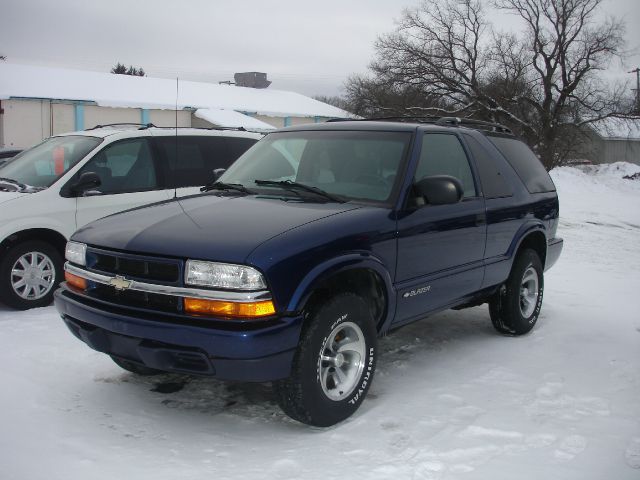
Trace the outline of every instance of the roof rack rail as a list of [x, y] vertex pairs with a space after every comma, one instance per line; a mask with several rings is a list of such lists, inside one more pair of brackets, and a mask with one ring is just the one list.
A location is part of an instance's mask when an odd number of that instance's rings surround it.
[[141, 123], [127, 122], [121, 122], [119, 123], [112, 123], [108, 124], [96, 125], [93, 127], [86, 129], [86, 131], [94, 130], [96, 129], [108, 127], [127, 126], [138, 126], [140, 131], [141, 130], [149, 128], [156, 126], [150, 122], [145, 124]]
[[249, 131], [245, 127], [239, 126], [241, 127], [226, 127], [222, 126], [202, 127], [177, 126], [159, 126], [151, 125], [155, 128], [168, 129], [187, 129], [210, 130], [230, 130], [245, 131]]
[[434, 123], [445, 126], [450, 125], [459, 126], [457, 125], [466, 126], [471, 126], [479, 129], [493, 131], [503, 133], [513, 134], [512, 130], [505, 126], [498, 123], [484, 121], [480, 120], [455, 117], [442, 117]]
[[445, 126], [466, 126], [480, 130], [490, 131], [502, 133], [513, 134], [512, 130], [505, 126], [497, 123], [465, 118], [453, 117], [443, 117], [426, 115], [428, 116], [396, 116], [376, 117], [357, 119], [353, 119], [335, 118], [327, 120], [327, 122], [358, 121], [394, 121], [407, 122], [424, 123]]

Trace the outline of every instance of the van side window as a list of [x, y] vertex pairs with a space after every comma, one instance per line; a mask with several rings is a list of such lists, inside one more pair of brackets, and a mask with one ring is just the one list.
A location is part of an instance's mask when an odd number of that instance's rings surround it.
[[227, 138], [210, 136], [172, 137], [168, 136], [155, 138], [167, 162], [167, 186], [173, 188], [201, 186], [211, 181], [213, 177], [213, 170], [221, 168], [227, 168], [255, 142], [236, 142], [229, 144]]
[[146, 139], [132, 139], [115, 142], [107, 146], [82, 167], [78, 174], [79, 175], [85, 172], [94, 172], [101, 178], [101, 185], [96, 189], [105, 194], [111, 194], [151, 190], [159, 188], [157, 177], [150, 146]]

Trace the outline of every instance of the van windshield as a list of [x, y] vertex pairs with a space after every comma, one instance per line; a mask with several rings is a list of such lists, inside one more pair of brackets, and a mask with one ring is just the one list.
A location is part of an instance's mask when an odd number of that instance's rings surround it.
[[86, 136], [64, 136], [60, 137], [52, 137], [33, 147], [24, 151], [0, 166], [0, 182], [5, 190], [11, 185], [15, 186], [15, 190], [23, 190], [28, 188], [41, 189], [49, 187], [82, 159], [101, 142], [101, 138]]

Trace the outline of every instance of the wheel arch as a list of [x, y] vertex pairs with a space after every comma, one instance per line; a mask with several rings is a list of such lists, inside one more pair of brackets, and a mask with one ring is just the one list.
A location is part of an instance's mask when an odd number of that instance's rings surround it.
[[512, 264], [520, 251], [528, 248], [534, 250], [539, 256], [544, 269], [547, 253], [547, 239], [546, 232], [542, 224], [536, 224], [525, 226], [517, 237], [517, 241], [512, 244], [511, 252]]
[[302, 312], [311, 308], [315, 304], [328, 296], [341, 292], [351, 292], [363, 297], [372, 310], [378, 333], [388, 324], [395, 311], [396, 298], [389, 272], [380, 260], [370, 255], [352, 254], [333, 259], [318, 266], [308, 273], [300, 283], [289, 303], [288, 310]]
[[8, 235], [0, 244], [0, 252], [4, 253], [13, 246], [21, 242], [34, 240], [38, 240], [46, 242], [50, 244], [56, 248], [63, 258], [67, 239], [63, 234], [55, 230], [47, 228], [28, 228]]

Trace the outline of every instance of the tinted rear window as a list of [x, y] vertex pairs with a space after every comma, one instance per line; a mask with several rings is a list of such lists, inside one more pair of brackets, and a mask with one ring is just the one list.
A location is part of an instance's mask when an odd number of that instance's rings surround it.
[[503, 168], [510, 168], [504, 162], [504, 160], [494, 158], [479, 142], [469, 135], [464, 135], [467, 144], [473, 156], [478, 169], [484, 197], [489, 199], [493, 198], [508, 197], [514, 194], [504, 175]]
[[513, 138], [493, 136], [487, 136], [489, 139], [509, 162], [525, 185], [530, 193], [537, 193], [555, 191], [555, 186], [546, 170], [536, 155], [532, 152], [530, 148], [522, 142]]
[[213, 170], [220, 168], [227, 168], [256, 141], [252, 139], [229, 138], [213, 136], [197, 136], [189, 137], [185, 136], [171, 137], [157, 137], [158, 144], [168, 162], [168, 184], [172, 187], [181, 187], [200, 186], [205, 184], [213, 179]]

